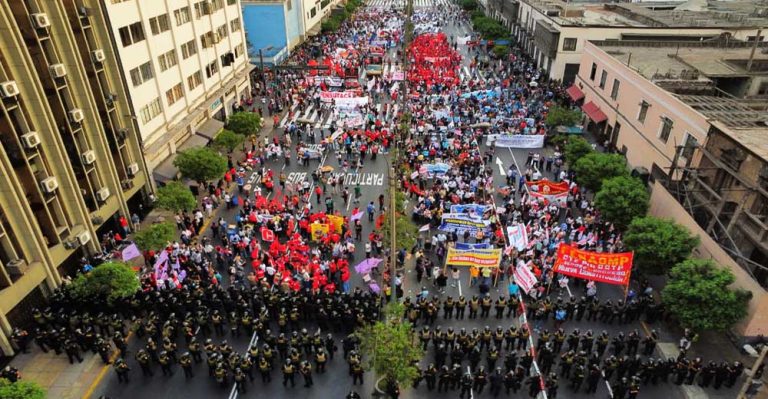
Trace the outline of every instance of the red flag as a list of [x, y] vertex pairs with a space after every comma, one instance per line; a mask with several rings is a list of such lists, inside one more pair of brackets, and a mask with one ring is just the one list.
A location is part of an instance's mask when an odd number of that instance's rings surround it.
[[273, 242], [275, 238], [275, 236], [274, 232], [266, 227], [262, 227], [261, 230], [261, 236], [263, 241], [268, 242]]

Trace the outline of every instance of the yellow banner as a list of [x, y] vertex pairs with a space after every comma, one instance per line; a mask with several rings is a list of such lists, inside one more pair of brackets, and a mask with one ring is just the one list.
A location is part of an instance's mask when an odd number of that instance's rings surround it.
[[480, 268], [490, 268], [499, 266], [502, 255], [502, 249], [483, 249], [461, 250], [457, 250], [454, 248], [448, 248], [446, 260], [446, 265], [459, 266], [474, 266]]
[[312, 238], [313, 241], [320, 241], [324, 235], [328, 234], [329, 230], [329, 224], [313, 223], [310, 226]]
[[341, 234], [342, 232], [342, 228], [344, 220], [345, 219], [341, 216], [333, 215], [327, 215], [327, 217], [331, 225], [333, 226], [334, 230], [337, 234]]

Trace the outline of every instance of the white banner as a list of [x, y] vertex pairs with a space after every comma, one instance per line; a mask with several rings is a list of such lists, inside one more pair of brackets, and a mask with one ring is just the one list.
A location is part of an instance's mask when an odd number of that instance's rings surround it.
[[486, 145], [491, 145], [492, 142], [497, 148], [527, 148], [532, 149], [539, 148], [543, 148], [545, 136], [537, 134], [535, 135], [518, 135], [499, 134], [495, 135], [487, 135]]
[[519, 251], [525, 250], [528, 246], [529, 242], [526, 227], [522, 224], [518, 223], [514, 225], [507, 226], [507, 233], [509, 240], [510, 245], [514, 247]]
[[353, 108], [357, 106], [362, 106], [368, 104], [368, 97], [353, 97], [349, 98], [338, 98], [334, 99], [334, 103], [337, 108]]
[[520, 288], [527, 294], [528, 294], [533, 287], [538, 281], [536, 277], [529, 268], [524, 262], [520, 261], [517, 265], [515, 269], [514, 276], [515, 281]]
[[466, 37], [461, 37], [457, 38], [457, 41], [458, 45], [465, 46], [470, 41], [471, 37], [472, 36], [464, 36]]
[[402, 71], [396, 71], [391, 73], [391, 80], [396, 81], [400, 81], [404, 80], [404, 72]]
[[345, 119], [342, 120], [341, 123], [343, 126], [348, 128], [351, 127], [355, 127], [360, 126], [364, 124], [364, 118], [361, 116], [353, 116], [353, 117]]
[[334, 92], [336, 91], [321, 91], [320, 96], [321, 100], [325, 102], [331, 102], [331, 100], [345, 98], [353, 98], [358, 96], [358, 93], [354, 91]]

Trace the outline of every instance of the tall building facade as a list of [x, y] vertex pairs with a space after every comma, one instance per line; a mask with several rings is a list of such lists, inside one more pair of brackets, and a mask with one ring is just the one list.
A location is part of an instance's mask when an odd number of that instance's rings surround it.
[[43, 303], [45, 296], [61, 284], [63, 277], [74, 273], [82, 257], [100, 253], [99, 237], [116, 227], [119, 215], [128, 216], [138, 208], [148, 193], [150, 177], [142, 153], [141, 141], [128, 96], [123, 89], [121, 67], [111, 42], [111, 32], [98, 7], [88, 7], [75, 0], [7, 0], [0, 3], [0, 355], [10, 355], [14, 350], [8, 339], [13, 326], [24, 324], [30, 318], [30, 309]]
[[136, 118], [136, 124], [146, 161], [155, 181], [161, 181], [176, 177], [172, 162], [177, 150], [206, 144], [220, 129], [235, 105], [250, 94], [249, 72], [253, 69], [248, 59], [240, 0], [78, 0], [92, 8], [100, 7], [109, 28], [128, 98], [128, 103]]

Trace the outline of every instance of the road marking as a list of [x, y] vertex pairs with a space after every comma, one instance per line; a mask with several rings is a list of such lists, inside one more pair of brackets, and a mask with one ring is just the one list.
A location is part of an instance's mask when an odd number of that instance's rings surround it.
[[460, 298], [462, 295], [462, 291], [461, 282], [459, 279], [458, 284], [458, 288]]
[[[89, 399], [93, 394], [95, 390], [100, 384], [107, 372], [109, 368], [109, 364], [102, 365], [102, 367], [97, 376], [91, 384], [86, 392], [81, 399]], [[110, 364], [114, 363], [118, 357], [119, 351], [115, 351], [110, 358]], [[130, 331], [126, 337], [125, 341], [126, 345], [133, 336], [133, 331]]]
[[[352, 199], [347, 201], [346, 211], [348, 212], [350, 206], [353, 201], [358, 201], [359, 204], [359, 199], [357, 198]], [[359, 162], [358, 165], [355, 170], [354, 174], [357, 175], [359, 170]]]

